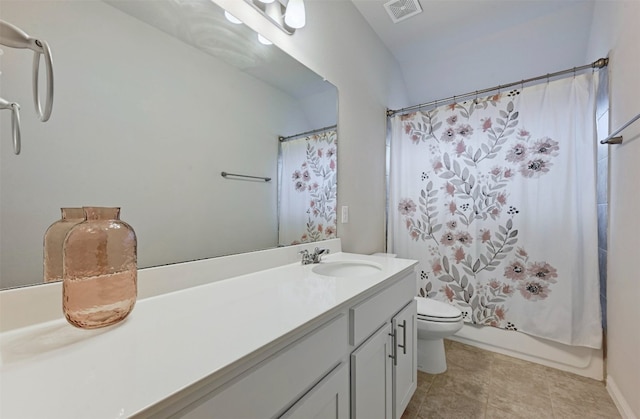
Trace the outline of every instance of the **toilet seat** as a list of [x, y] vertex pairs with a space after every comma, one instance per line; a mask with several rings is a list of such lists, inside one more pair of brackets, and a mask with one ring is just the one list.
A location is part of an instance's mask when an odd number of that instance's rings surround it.
[[462, 318], [462, 312], [457, 308], [451, 305], [430, 298], [416, 297], [417, 305], [417, 316], [418, 320], [437, 322], [459, 322]]

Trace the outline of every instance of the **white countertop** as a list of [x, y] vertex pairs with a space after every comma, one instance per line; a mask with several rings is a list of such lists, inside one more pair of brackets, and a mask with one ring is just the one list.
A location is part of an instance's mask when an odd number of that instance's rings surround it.
[[314, 265], [290, 264], [137, 301], [133, 311], [125, 321], [107, 328], [92, 330], [81, 330], [69, 325], [64, 318], [6, 332], [0, 335], [1, 360], [0, 375], [0, 415], [3, 419], [26, 418], [111, 418], [128, 417], [149, 407], [202, 379], [213, 375], [328, 312], [337, 308], [396, 274], [413, 266], [415, 262], [410, 260], [340, 253], [327, 256], [325, 261], [348, 260], [365, 260], [378, 262], [382, 268], [381, 273], [357, 278], [336, 278], [317, 275], [311, 271]]

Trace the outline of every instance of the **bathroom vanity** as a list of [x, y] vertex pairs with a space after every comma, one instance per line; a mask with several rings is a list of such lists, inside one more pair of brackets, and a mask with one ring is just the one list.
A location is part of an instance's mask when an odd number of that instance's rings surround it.
[[[4, 331], [0, 338], [2, 353], [0, 416], [7, 419], [27, 417], [103, 418], [120, 417], [255, 418], [279, 417], [400, 418], [416, 387], [416, 355], [415, 260], [337, 253], [326, 256], [320, 264], [301, 265], [298, 261], [139, 299], [129, 319], [112, 327], [88, 331], [72, 328], [62, 317]], [[174, 284], [193, 268], [171, 267]], [[226, 270], [212, 263], [199, 262], [198, 276], [205, 277], [201, 270]], [[291, 256], [296, 249], [285, 250]], [[154, 280], [143, 276], [142, 282]]]

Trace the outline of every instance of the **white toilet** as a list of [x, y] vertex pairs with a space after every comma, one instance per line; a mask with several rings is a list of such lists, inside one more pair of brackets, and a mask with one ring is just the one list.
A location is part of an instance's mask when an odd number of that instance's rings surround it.
[[418, 336], [417, 351], [418, 370], [432, 374], [437, 374], [445, 372], [447, 368], [445, 354], [443, 338], [452, 335], [461, 329], [463, 325], [463, 319], [462, 312], [456, 307], [433, 299], [429, 299], [421, 297], [415, 297], [417, 304], [417, 332]]

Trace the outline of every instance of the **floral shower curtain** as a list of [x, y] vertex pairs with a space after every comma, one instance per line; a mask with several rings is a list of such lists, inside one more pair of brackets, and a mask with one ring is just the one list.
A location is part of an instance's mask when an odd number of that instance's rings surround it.
[[291, 140], [280, 143], [279, 198], [279, 245], [286, 245], [304, 243], [327, 239], [335, 238], [337, 226], [336, 207], [337, 175], [336, 170], [337, 154], [337, 130], [331, 130], [309, 136]]
[[566, 344], [599, 348], [601, 341], [597, 246], [597, 214], [595, 186], [595, 163], [594, 102], [597, 77], [586, 74], [420, 112], [396, 116], [392, 119], [389, 220], [389, 251], [405, 257], [419, 260], [418, 294], [450, 303], [462, 309], [466, 322], [519, 331]]

